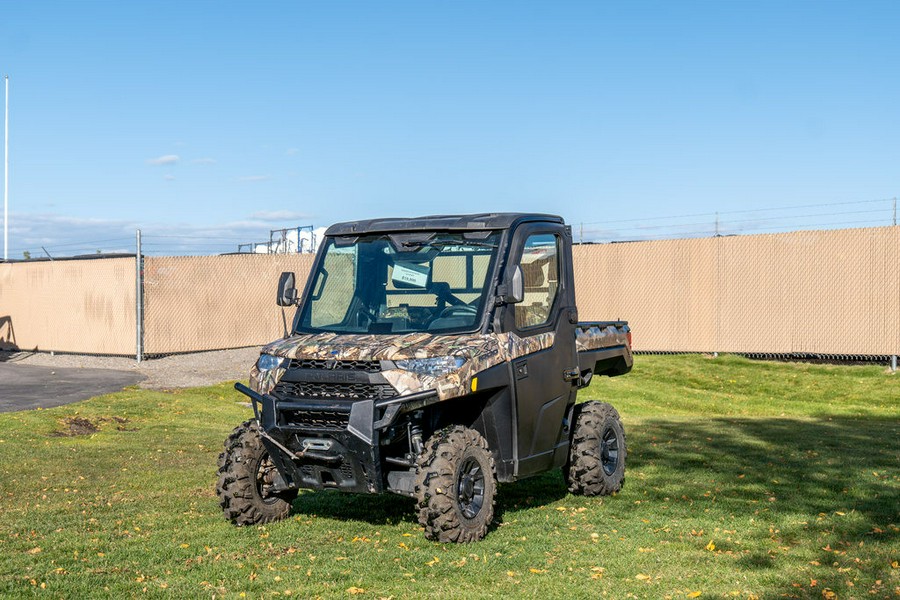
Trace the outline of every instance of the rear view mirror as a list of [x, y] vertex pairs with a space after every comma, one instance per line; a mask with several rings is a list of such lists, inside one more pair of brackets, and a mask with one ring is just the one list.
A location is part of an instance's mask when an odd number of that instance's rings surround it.
[[283, 307], [297, 304], [297, 292], [295, 284], [295, 274], [292, 272], [283, 272], [280, 276], [278, 285], [277, 304]]

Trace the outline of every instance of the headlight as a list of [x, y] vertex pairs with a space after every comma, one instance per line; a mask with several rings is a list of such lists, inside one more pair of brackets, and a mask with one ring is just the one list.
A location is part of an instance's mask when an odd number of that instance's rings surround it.
[[268, 371], [273, 369], [287, 367], [288, 359], [263, 353], [259, 358], [256, 365], [260, 371]]
[[463, 358], [451, 356], [420, 359], [399, 360], [393, 361], [398, 368], [422, 375], [437, 377], [445, 375], [461, 368], [467, 362]]

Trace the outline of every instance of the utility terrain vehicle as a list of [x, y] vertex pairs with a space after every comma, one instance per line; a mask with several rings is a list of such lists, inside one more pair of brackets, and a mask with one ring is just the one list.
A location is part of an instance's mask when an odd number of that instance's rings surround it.
[[239, 426], [227, 439], [219, 461], [218, 497], [226, 518], [240, 526], [285, 518], [299, 489], [371, 493], [394, 492], [417, 499], [418, 517], [427, 538], [444, 542], [472, 542], [484, 537], [493, 518], [497, 485], [560, 468], [571, 492], [591, 496], [615, 493], [623, 485], [626, 454], [625, 434], [617, 411], [607, 403], [576, 403], [576, 393], [596, 375], [617, 376], [631, 371], [631, 333], [626, 321], [579, 322], [575, 299], [571, 230], [560, 217], [535, 214], [481, 214], [358, 221], [333, 225], [327, 231], [302, 295], [297, 294], [293, 273], [282, 273], [276, 298], [279, 306], [298, 306], [289, 335], [264, 347], [251, 373], [250, 386], [234, 386], [251, 399], [255, 417]]

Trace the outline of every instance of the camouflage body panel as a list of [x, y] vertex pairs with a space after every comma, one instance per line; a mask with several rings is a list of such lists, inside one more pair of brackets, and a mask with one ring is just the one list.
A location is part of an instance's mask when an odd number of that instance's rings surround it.
[[261, 353], [295, 359], [343, 360], [398, 360], [435, 357], [440, 356], [459, 356], [463, 358], [470, 358], [481, 352], [492, 336], [479, 334], [461, 335], [436, 335], [422, 332], [394, 335], [324, 333], [320, 334], [297, 335], [282, 339], [263, 347]]
[[480, 335], [486, 341], [481, 347], [481, 352], [470, 358], [458, 369], [445, 375], [437, 377], [425, 375], [402, 369], [387, 370], [382, 373], [392, 386], [402, 395], [434, 389], [442, 400], [470, 394], [472, 378], [482, 371], [498, 364], [529, 354], [552, 347], [555, 337], [554, 331], [524, 338], [511, 333]]
[[627, 345], [627, 334], [628, 330], [627, 326], [617, 327], [613, 324], [603, 323], [585, 323], [579, 325], [576, 329], [576, 347], [577, 351], [595, 350], [615, 346]]
[[[511, 333], [496, 334], [436, 335], [421, 332], [401, 335], [351, 335], [330, 333], [292, 336], [269, 344], [262, 349], [262, 353], [294, 359], [345, 360], [381, 360], [394, 361], [444, 357], [454, 357], [464, 359], [462, 366], [444, 375], [434, 376], [397, 368], [383, 371], [382, 375], [402, 395], [434, 389], [442, 400], [470, 393], [472, 377], [490, 367], [529, 354], [552, 347], [556, 334], [550, 332], [523, 338]], [[251, 372], [251, 387], [261, 393], [269, 393], [285, 372], [283, 368], [260, 372], [255, 365]]]
[[250, 388], [256, 392], [264, 394], [270, 392], [286, 372], [286, 368], [278, 368], [265, 371], [261, 371], [256, 364], [251, 368], [250, 375]]

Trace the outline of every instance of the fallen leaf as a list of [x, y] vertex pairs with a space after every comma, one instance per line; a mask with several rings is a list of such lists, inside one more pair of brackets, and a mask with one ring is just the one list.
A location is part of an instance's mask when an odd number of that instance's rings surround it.
[[713, 541], [711, 541], [707, 544], [706, 549], [711, 552], [715, 550], [716, 547]]
[[642, 573], [638, 573], [635, 577], [639, 580], [645, 581], [650, 579], [650, 576]]
[[354, 586], [352, 586], [346, 590], [349, 594], [354, 595], [365, 593], [365, 589]]
[[433, 566], [441, 561], [440, 560], [437, 556], [434, 556], [433, 560], [426, 562], [426, 566]]
[[689, 598], [696, 598], [702, 595], [702, 591], [699, 590], [688, 593], [687, 596]]
[[542, 573], [546, 573], [546, 570], [539, 569], [533, 568], [529, 568], [529, 572], [537, 574]]

